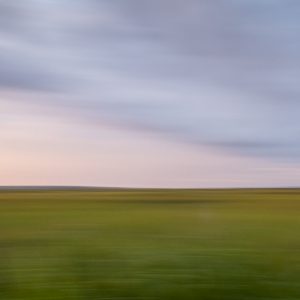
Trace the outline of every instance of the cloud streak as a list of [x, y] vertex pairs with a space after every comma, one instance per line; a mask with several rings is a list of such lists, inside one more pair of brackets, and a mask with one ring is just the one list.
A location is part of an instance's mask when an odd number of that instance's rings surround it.
[[65, 112], [66, 117], [73, 114], [83, 121], [93, 123], [105, 119], [143, 130], [148, 129], [169, 135], [176, 139], [203, 145], [210, 145], [236, 153], [275, 159], [299, 160], [300, 156], [300, 120], [298, 115], [300, 110], [300, 39], [299, 2], [295, 0], [280, 1], [220, 0], [216, 1], [206, 0], [122, 0], [49, 1], [29, 0], [25, 5], [17, 1], [0, 1], [0, 87], [4, 89], [35, 92], [44, 96], [32, 98], [21, 97], [19, 101], [34, 101], [39, 105], [55, 107]]

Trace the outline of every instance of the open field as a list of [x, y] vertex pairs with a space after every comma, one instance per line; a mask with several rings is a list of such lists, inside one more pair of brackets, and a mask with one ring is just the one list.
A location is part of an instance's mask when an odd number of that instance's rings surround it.
[[300, 190], [295, 189], [261, 190], [109, 190], [0, 191], [0, 300], [89, 299], [147, 299], [216, 300], [271, 299], [300, 300]]

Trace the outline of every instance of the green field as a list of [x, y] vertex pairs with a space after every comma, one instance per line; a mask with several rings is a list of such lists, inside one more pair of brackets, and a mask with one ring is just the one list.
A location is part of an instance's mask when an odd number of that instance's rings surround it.
[[89, 190], [67, 191], [0, 191], [0, 300], [18, 299], [27, 300], [62, 299], [145, 299], [218, 300], [271, 299], [300, 300], [300, 190], [272, 190]]

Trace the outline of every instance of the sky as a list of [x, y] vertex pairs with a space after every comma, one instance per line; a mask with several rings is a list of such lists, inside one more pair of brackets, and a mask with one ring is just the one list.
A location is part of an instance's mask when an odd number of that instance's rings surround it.
[[234, 187], [300, 186], [300, 0], [64, 0], [0, 0], [0, 185], [58, 185], [152, 187]]

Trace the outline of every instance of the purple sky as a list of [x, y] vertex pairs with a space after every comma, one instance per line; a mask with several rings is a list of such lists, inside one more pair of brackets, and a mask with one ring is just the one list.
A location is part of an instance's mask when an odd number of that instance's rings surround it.
[[69, 185], [189, 187], [276, 186], [300, 186], [300, 2], [295, 0], [66, 0], [0, 1], [0, 185]]

